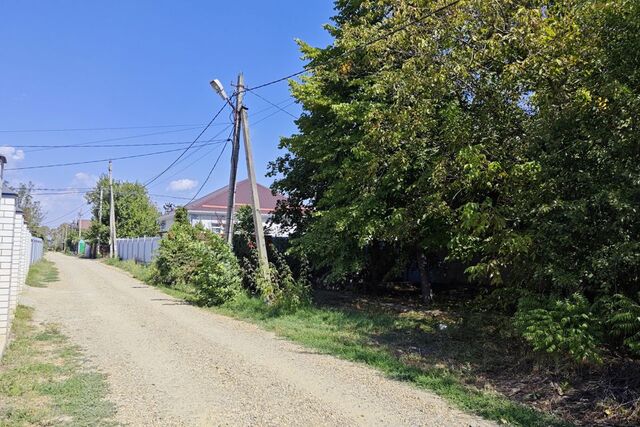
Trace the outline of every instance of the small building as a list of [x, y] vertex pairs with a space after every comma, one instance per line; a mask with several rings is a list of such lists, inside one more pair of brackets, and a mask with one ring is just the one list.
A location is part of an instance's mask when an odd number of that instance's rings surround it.
[[75, 225], [75, 228], [80, 230], [80, 231], [84, 233], [89, 231], [90, 227], [91, 229], [92, 220], [88, 219], [79, 219]]
[[[192, 225], [201, 224], [206, 228], [218, 234], [223, 234], [226, 224], [226, 212], [228, 196], [228, 185], [205, 196], [191, 202], [184, 206], [187, 210], [189, 220]], [[284, 195], [274, 195], [268, 187], [257, 184], [258, 192], [263, 223], [267, 228], [267, 234], [276, 237], [286, 236], [276, 226], [268, 224], [279, 200], [285, 199]], [[251, 205], [251, 187], [248, 179], [237, 182], [234, 209], [234, 214], [241, 206]], [[160, 216], [159, 221], [161, 233], [167, 233], [174, 221], [174, 211]]]

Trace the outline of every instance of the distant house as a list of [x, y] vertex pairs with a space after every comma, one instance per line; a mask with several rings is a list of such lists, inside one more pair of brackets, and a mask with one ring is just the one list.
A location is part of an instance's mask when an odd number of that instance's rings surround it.
[[79, 219], [75, 225], [74, 223], [75, 227], [73, 227], [82, 231], [82, 232], [86, 232], [90, 229], [92, 221], [93, 220], [87, 219]]
[[[189, 220], [192, 225], [201, 224], [206, 228], [218, 234], [223, 234], [226, 223], [226, 211], [228, 196], [228, 186], [225, 186], [203, 197], [193, 201], [184, 206], [187, 210]], [[270, 189], [260, 184], [257, 184], [263, 223], [267, 228], [267, 234], [274, 236], [284, 236], [276, 226], [269, 226], [268, 221], [272, 216], [278, 201], [286, 198], [281, 195], [273, 195]], [[234, 213], [241, 206], [251, 205], [251, 194], [250, 185], [248, 180], [243, 180], [236, 183], [236, 192], [234, 208]], [[170, 228], [174, 221], [174, 212], [170, 212], [160, 217], [159, 222], [161, 233], [167, 232]]]

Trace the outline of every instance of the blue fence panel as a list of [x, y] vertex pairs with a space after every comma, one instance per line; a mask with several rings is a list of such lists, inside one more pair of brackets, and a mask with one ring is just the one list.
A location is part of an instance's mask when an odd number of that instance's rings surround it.
[[129, 238], [117, 239], [118, 249], [118, 255], [121, 260], [133, 260], [139, 263], [148, 264], [152, 262], [157, 252], [161, 238], [159, 237], [142, 237], [140, 238]]
[[40, 238], [32, 237], [31, 240], [32, 246], [31, 244], [30, 264], [33, 264], [41, 259], [43, 255], [43, 240]]

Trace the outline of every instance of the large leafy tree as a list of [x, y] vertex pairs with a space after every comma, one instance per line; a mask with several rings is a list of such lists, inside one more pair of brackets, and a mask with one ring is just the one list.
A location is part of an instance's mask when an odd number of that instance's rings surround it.
[[[157, 220], [159, 216], [159, 211], [149, 197], [146, 189], [142, 184], [122, 181], [113, 181], [117, 237], [131, 237], [154, 236], [159, 233], [159, 226]], [[89, 238], [95, 239], [99, 237], [101, 242], [106, 243], [108, 239], [110, 201], [108, 177], [102, 176], [98, 181], [95, 188], [85, 195], [87, 202], [92, 205], [93, 222]], [[100, 198], [100, 191], [101, 187], [103, 191], [102, 206], [102, 218], [99, 220]]]
[[[280, 142], [287, 152], [271, 164], [273, 174], [282, 176], [273, 186], [290, 197], [278, 212], [283, 222], [296, 227], [295, 247], [314, 255], [313, 259], [339, 276], [377, 264], [370, 259], [378, 246], [401, 261], [416, 259], [424, 272], [431, 257], [439, 254], [467, 262], [470, 278], [564, 298], [579, 291], [594, 297], [620, 291], [633, 298], [639, 289], [639, 157], [637, 124], [639, 111], [638, 4], [632, 1], [463, 1], [435, 15], [424, 17], [444, 3], [437, 1], [403, 0], [336, 1], [337, 15], [328, 29], [335, 39], [333, 45], [320, 50], [301, 43], [301, 49], [310, 62], [310, 73], [299, 83], [292, 83], [292, 91], [305, 110], [297, 122], [300, 132]], [[430, 292], [427, 276], [423, 273], [423, 292], [427, 300]], [[403, 29], [380, 39], [380, 34], [403, 25]], [[375, 38], [379, 41], [363, 46], [362, 42]]]

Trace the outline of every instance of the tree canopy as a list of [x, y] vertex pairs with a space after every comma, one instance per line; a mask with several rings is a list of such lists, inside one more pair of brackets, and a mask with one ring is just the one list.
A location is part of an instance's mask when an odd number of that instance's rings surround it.
[[[157, 220], [159, 216], [159, 211], [148, 195], [147, 190], [142, 184], [122, 181], [113, 181], [117, 234], [119, 238], [154, 236], [159, 233], [159, 226]], [[109, 235], [109, 219], [110, 201], [108, 177], [103, 175], [98, 181], [95, 188], [85, 195], [87, 202], [92, 205], [93, 220], [89, 238], [95, 238], [100, 237], [100, 241], [107, 242]], [[102, 209], [102, 218], [99, 220], [100, 198], [100, 188], [103, 188]]]
[[[311, 255], [317, 267], [330, 270], [335, 278], [363, 271], [376, 264], [374, 247], [384, 247], [401, 264], [413, 259], [423, 265], [437, 255], [466, 263], [469, 278], [478, 282], [515, 290], [511, 294], [532, 293], [541, 298], [572, 299], [575, 294], [586, 295], [590, 303], [617, 293], [637, 302], [640, 289], [640, 135], [637, 128], [640, 115], [640, 5], [635, 1], [572, 0], [560, 2], [467, 0], [428, 17], [443, 2], [415, 0], [336, 1], [337, 14], [328, 30], [336, 41], [322, 50], [300, 42], [301, 50], [310, 63], [310, 72], [290, 89], [303, 108], [297, 133], [280, 141], [285, 153], [271, 163], [271, 173], [279, 177], [273, 187], [290, 198], [278, 208], [282, 224], [295, 227], [294, 249]], [[403, 26], [382, 39], [379, 35]]]

